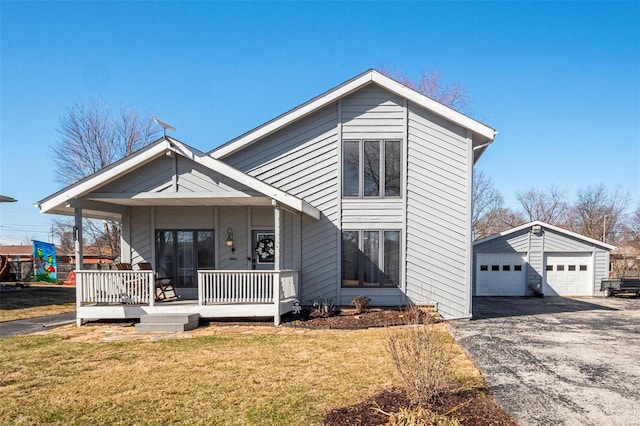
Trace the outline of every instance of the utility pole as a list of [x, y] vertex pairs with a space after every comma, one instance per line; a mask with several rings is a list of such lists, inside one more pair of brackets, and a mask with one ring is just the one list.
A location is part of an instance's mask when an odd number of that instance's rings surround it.
[[603, 232], [602, 241], [606, 243], [606, 230], [607, 218], [610, 216], [606, 214], [605, 214], [603, 218]]

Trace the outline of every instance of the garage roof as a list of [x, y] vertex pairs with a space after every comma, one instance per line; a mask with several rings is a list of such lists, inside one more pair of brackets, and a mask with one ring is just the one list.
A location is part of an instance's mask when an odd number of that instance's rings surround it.
[[495, 239], [512, 234], [513, 234], [536, 225], [556, 232], [567, 236], [572, 237], [593, 245], [598, 246], [604, 249], [611, 250], [615, 249], [616, 247], [598, 240], [552, 225], [541, 221], [533, 221], [505, 231], [474, 241], [473, 245], [476, 246]]

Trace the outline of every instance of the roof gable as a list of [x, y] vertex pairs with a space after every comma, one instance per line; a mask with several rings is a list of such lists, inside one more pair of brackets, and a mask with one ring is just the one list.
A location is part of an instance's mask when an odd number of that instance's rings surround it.
[[372, 69], [363, 73], [293, 109], [213, 150], [209, 154], [215, 158], [223, 158], [246, 147], [296, 121], [342, 98], [371, 84], [375, 84], [424, 108], [462, 127], [470, 130], [474, 136], [474, 148], [481, 153], [493, 140], [497, 132], [493, 129], [478, 121], [448, 107]]
[[[93, 199], [100, 194], [96, 194], [99, 190], [112, 188], [119, 183], [132, 183], [136, 179], [127, 179], [127, 175], [135, 175], [136, 171], [146, 164], [154, 162], [161, 163], [164, 156], [171, 155], [178, 155], [190, 160], [201, 170], [209, 170], [211, 175], [220, 178], [216, 184], [220, 189], [224, 186], [235, 191], [252, 192], [246, 195], [260, 194], [295, 210], [306, 214], [316, 219], [320, 218], [320, 212], [306, 202], [242, 172], [172, 138], [165, 137], [82, 180], [40, 201], [35, 205], [44, 213], [70, 214], [74, 200], [91, 194]], [[153, 196], [158, 199], [170, 196], [163, 193], [163, 187], [155, 185], [158, 194]], [[205, 191], [200, 196], [212, 198], [217, 194]], [[116, 208], [111, 212], [121, 214], [124, 210]], [[121, 196], [133, 196], [133, 194], [121, 194]], [[92, 204], [100, 207], [99, 202]], [[101, 194], [106, 199], [105, 194]]]
[[597, 246], [609, 250], [615, 249], [615, 246], [611, 245], [562, 228], [540, 221], [533, 221], [505, 231], [488, 236], [478, 240], [474, 241], [473, 245], [476, 246], [499, 238], [508, 236], [534, 226], [540, 226], [571, 238], [577, 239], [588, 244]]

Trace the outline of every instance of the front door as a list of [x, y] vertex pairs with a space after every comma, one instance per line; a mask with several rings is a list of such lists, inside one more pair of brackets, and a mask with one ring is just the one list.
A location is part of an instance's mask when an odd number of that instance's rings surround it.
[[156, 267], [159, 277], [173, 277], [173, 284], [183, 299], [197, 299], [197, 269], [214, 269], [214, 230], [157, 230], [156, 235]]
[[254, 230], [252, 234], [253, 235], [252, 268], [255, 270], [274, 270], [275, 250], [275, 235], [273, 231], [269, 230], [256, 231]]

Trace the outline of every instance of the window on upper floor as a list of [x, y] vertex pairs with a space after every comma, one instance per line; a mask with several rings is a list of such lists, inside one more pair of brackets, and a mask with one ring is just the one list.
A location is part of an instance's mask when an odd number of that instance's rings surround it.
[[401, 181], [401, 140], [345, 140], [343, 144], [343, 170], [342, 175], [343, 181], [342, 192], [344, 197], [378, 198], [383, 197], [400, 197]]

